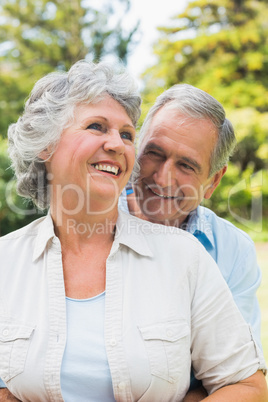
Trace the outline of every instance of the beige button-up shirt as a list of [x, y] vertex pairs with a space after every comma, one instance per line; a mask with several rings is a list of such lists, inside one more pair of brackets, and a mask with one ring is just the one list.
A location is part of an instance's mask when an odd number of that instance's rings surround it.
[[[106, 278], [105, 345], [112, 378], [115, 399], [122, 402], [133, 401], [157, 402], [181, 401], [189, 386], [191, 362], [194, 367], [196, 378], [201, 379], [209, 394], [225, 385], [247, 378], [259, 369], [265, 369], [265, 363], [252, 338], [250, 330], [235, 305], [229, 290], [213, 260], [198, 241], [190, 234], [182, 230], [148, 223], [119, 211], [115, 239], [106, 266], [107, 271]], [[48, 215], [15, 232], [0, 239], [0, 376], [14, 395], [21, 400], [32, 402], [62, 401], [60, 378], [61, 363], [66, 341], [66, 321], [65, 294], [60, 243], [54, 232], [52, 218]]]

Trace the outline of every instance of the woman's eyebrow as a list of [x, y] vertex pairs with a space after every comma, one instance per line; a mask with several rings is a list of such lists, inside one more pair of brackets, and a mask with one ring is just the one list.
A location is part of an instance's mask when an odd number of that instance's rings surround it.
[[125, 124], [121, 127], [126, 128], [130, 128], [135, 130], [135, 127], [133, 125], [129, 124]]
[[82, 124], [85, 123], [86, 123], [90, 120], [98, 119], [106, 121], [107, 121], [109, 120], [105, 117], [100, 115], [89, 115], [91, 116], [87, 116], [82, 120]]

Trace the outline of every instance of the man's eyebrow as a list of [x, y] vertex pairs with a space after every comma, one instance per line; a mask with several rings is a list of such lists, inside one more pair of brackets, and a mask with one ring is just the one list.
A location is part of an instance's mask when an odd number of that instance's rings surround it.
[[[179, 160], [184, 162], [194, 167], [195, 167], [198, 172], [198, 173], [202, 173], [202, 168], [200, 164], [195, 160], [191, 158], [184, 156], [183, 156], [179, 158]], [[165, 153], [164, 149], [160, 146], [154, 143], [148, 143], [145, 147], [143, 153], [151, 150], [155, 150], [161, 152], [161, 153]]]
[[200, 173], [202, 172], [202, 168], [200, 164], [195, 160], [191, 158], [185, 156], [180, 158], [182, 160], [188, 164], [196, 168], [199, 174]]
[[163, 148], [153, 143], [148, 143], [145, 147], [143, 152], [151, 150], [156, 150], [161, 152], [164, 153], [164, 152]]

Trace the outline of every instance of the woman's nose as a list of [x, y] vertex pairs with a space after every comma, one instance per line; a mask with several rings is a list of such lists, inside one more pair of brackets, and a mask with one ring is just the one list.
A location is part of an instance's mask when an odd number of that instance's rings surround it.
[[115, 152], [120, 154], [124, 153], [125, 147], [124, 141], [122, 139], [120, 133], [116, 130], [114, 130], [109, 132], [106, 138], [106, 140], [104, 144], [104, 150], [107, 152]]

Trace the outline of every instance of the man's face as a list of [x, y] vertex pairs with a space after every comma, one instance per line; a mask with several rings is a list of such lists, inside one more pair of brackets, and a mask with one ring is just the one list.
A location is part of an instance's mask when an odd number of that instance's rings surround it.
[[138, 180], [135, 186], [135, 192], [140, 209], [145, 217], [152, 222], [178, 227], [184, 222], [190, 212], [196, 208], [204, 198], [210, 198], [226, 169], [224, 169], [213, 176], [209, 177], [211, 155], [217, 140], [217, 130], [209, 119], [196, 119], [181, 115], [175, 110], [165, 106], [158, 111], [154, 117], [139, 150], [138, 158], [141, 168]]

